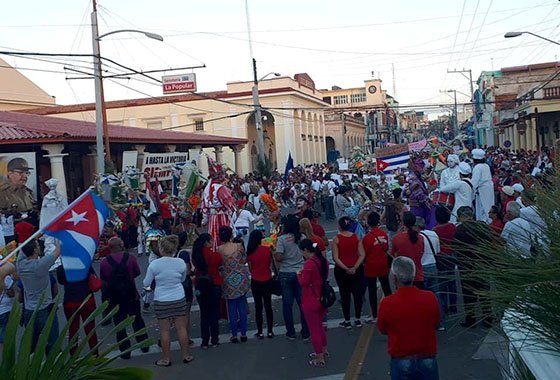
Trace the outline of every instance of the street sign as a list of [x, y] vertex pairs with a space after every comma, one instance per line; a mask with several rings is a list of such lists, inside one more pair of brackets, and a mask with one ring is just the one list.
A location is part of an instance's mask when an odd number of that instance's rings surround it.
[[188, 73], [190, 74], [185, 74], [162, 76], [163, 94], [169, 94], [187, 92], [196, 92], [196, 77], [194, 73]]

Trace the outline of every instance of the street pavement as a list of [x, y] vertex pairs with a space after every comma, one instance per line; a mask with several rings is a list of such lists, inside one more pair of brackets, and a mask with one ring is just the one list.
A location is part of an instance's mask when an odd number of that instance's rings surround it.
[[[308, 354], [313, 351], [311, 343], [302, 341], [300, 336], [294, 341], [286, 340], [282, 315], [281, 298], [274, 297], [273, 302], [275, 338], [260, 340], [254, 338], [256, 327], [254, 320], [254, 304], [250, 293], [248, 294], [249, 310], [249, 342], [236, 344], [229, 343], [229, 324], [225, 321], [220, 321], [220, 347], [200, 350], [200, 324], [198, 304], [194, 303], [191, 314], [192, 327], [191, 338], [195, 341], [191, 351], [196, 360], [183, 365], [175, 335], [172, 330], [172, 366], [165, 368], [155, 366], [154, 362], [160, 358], [160, 348], [154, 345], [148, 353], [134, 352], [130, 360], [117, 359], [113, 365], [117, 367], [143, 367], [153, 371], [155, 379], [174, 379], [186, 376], [199, 379], [237, 379], [250, 378], [255, 380], [342, 379], [346, 373], [354, 373], [348, 378], [361, 379], [389, 379], [389, 358], [386, 351], [387, 338], [376, 331], [374, 325], [348, 330], [337, 327], [342, 318], [342, 311], [337, 302], [328, 313], [328, 335], [330, 356], [326, 368], [313, 368], [308, 363]], [[438, 361], [441, 379], [468, 380], [481, 379], [501, 379], [497, 361], [485, 359], [477, 360], [472, 359], [488, 332], [480, 328], [468, 330], [459, 327], [459, 315], [447, 322], [448, 331], [438, 333]], [[144, 310], [143, 314], [147, 327], [149, 336], [157, 341], [159, 334], [158, 325], [152, 310]], [[335, 222], [321, 221], [330, 238], [336, 234]], [[361, 348], [356, 345], [362, 334], [370, 333], [374, 333], [366, 346]], [[143, 274], [136, 280], [139, 288], [147, 265], [147, 256], [140, 256], [139, 261]], [[112, 325], [105, 327], [99, 326], [100, 337], [108, 332]], [[364, 314], [369, 315], [369, 305], [366, 300], [364, 304]], [[294, 318], [299, 324], [299, 313], [294, 306]], [[331, 283], [336, 287], [331, 268], [330, 275]], [[64, 317], [60, 313], [59, 317], [62, 322]]]

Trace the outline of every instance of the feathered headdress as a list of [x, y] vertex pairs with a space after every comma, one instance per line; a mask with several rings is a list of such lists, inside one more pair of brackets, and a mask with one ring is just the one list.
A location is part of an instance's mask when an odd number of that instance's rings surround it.
[[226, 175], [225, 171], [221, 164], [220, 164], [210, 157], [207, 157], [208, 161], [209, 178], [214, 179], [224, 179]]

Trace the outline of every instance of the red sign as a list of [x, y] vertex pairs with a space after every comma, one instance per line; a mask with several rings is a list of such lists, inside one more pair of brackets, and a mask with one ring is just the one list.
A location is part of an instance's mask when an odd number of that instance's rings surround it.
[[163, 93], [165, 94], [169, 94], [185, 92], [196, 92], [196, 78], [194, 72], [189, 74], [171, 75], [162, 77]]

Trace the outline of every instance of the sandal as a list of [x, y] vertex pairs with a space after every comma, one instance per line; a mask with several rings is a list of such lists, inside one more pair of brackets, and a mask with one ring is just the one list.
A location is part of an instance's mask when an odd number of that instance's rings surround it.
[[326, 365], [327, 364], [323, 361], [318, 361], [317, 359], [313, 359], [309, 361], [309, 365], [314, 366], [312, 367], [324, 368]]
[[[313, 352], [309, 354], [309, 358], [314, 359], [318, 356], [317, 355], [315, 352]], [[323, 353], [324, 357], [326, 358], [330, 356], [329, 352], [327, 351]]]
[[156, 361], [155, 364], [156, 366], [167, 367], [171, 366], [171, 361], [166, 361], [159, 359], [161, 360]]
[[193, 361], [194, 359], [195, 358], [191, 355], [188, 356], [184, 358], [183, 359], [183, 363], [187, 364]]

